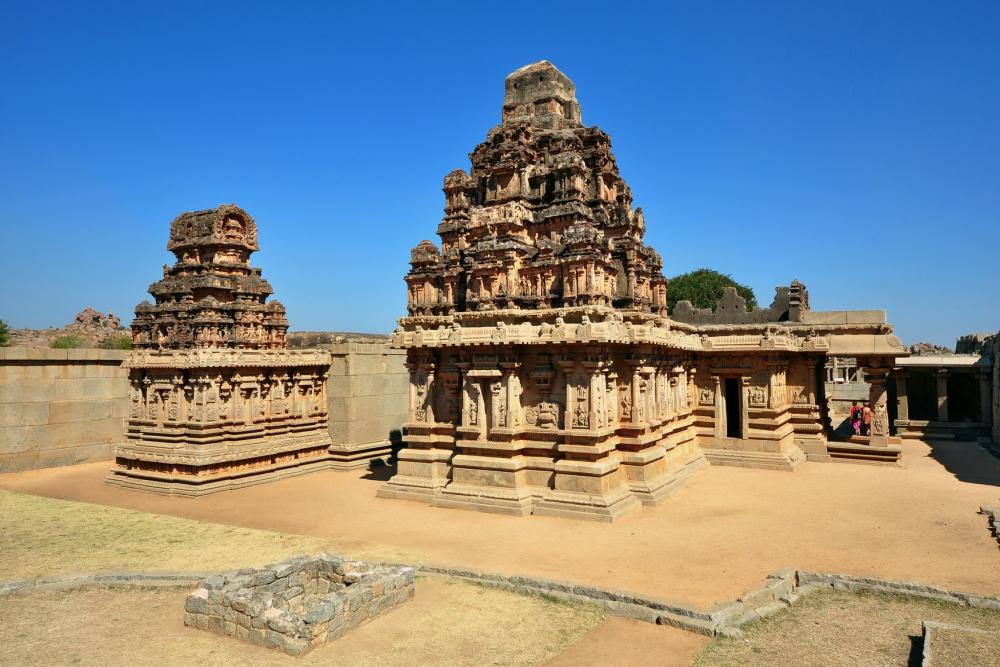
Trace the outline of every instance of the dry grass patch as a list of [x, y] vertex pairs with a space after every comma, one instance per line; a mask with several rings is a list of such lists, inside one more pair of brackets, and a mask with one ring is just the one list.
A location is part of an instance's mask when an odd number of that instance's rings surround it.
[[203, 522], [84, 503], [73, 502], [0, 491], [0, 563], [4, 564], [3, 580], [49, 575], [80, 573], [102, 570], [175, 571], [225, 570], [276, 561], [297, 553], [319, 551], [327, 547], [327, 542], [319, 538], [284, 534]]
[[946, 665], [967, 666], [996, 664], [1000, 659], [1000, 633], [982, 631], [952, 626], [934, 626], [929, 633], [929, 656], [931, 665]]
[[919, 656], [922, 646], [922, 620], [928, 620], [989, 630], [1000, 630], [1000, 611], [972, 608], [927, 599], [830, 591], [813, 594], [792, 607], [772, 617], [744, 627], [745, 637], [738, 639], [714, 638], [694, 662], [699, 667], [749, 664], [811, 666], [863, 666], [906, 665], [913, 655]]
[[391, 667], [395, 665], [475, 666], [494, 665], [535, 665], [559, 653], [605, 619], [599, 607], [554, 602], [451, 580], [420, 578], [415, 598], [341, 638], [298, 659], [232, 639], [184, 627], [182, 621], [185, 590], [93, 590], [64, 593], [39, 593], [0, 599], [0, 640], [6, 664], [130, 666], [137, 665], [197, 665], [205, 667], [239, 665], [345, 665]]

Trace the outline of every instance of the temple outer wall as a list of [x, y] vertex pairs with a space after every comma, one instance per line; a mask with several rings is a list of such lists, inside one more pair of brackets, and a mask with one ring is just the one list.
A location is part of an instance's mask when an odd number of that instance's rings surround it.
[[[121, 365], [129, 352], [115, 350], [0, 347], [0, 472], [12, 472], [112, 459], [115, 444], [123, 441], [124, 421], [128, 412], [128, 375]], [[371, 458], [389, 458], [393, 441], [397, 440], [407, 409], [408, 374], [405, 367], [405, 353], [378, 343], [343, 343], [324, 346], [333, 356], [327, 387], [332, 463], [333, 468], [346, 469], [367, 466]]]
[[391, 349], [384, 343], [345, 342], [319, 346], [332, 354], [332, 362], [327, 387], [329, 418], [329, 430], [332, 442], [330, 450], [334, 458], [334, 468], [347, 469], [367, 466], [370, 460], [376, 458], [388, 461], [393, 445], [400, 443], [402, 425], [407, 416], [408, 406], [409, 375], [405, 366], [406, 354], [404, 350]]
[[0, 348], [0, 472], [11, 472], [111, 459], [115, 443], [122, 441], [124, 420], [128, 411], [128, 373], [120, 366], [128, 352], [115, 350], [27, 348]]

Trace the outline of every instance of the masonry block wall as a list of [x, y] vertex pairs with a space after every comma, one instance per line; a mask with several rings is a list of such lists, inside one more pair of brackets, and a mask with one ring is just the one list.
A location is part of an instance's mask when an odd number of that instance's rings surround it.
[[371, 458], [388, 458], [393, 442], [398, 442], [401, 426], [406, 419], [408, 408], [409, 374], [405, 365], [406, 351], [390, 349], [383, 343], [347, 342], [321, 346], [331, 352], [332, 360], [327, 389], [330, 433], [332, 442], [331, 452], [335, 460], [335, 467], [348, 468], [366, 466]]
[[121, 367], [126, 351], [102, 350], [30, 348], [0, 348], [0, 473], [64, 465], [111, 458], [114, 445], [122, 440], [124, 418], [128, 409], [128, 376]]
[[[114, 446], [123, 440], [124, 419], [128, 410], [128, 375], [121, 367], [126, 351], [0, 347], [0, 473], [111, 459]], [[407, 413], [408, 374], [403, 350], [391, 350], [381, 343], [343, 343], [323, 346], [333, 354], [327, 388], [332, 467], [343, 469], [367, 466], [372, 458], [387, 458]]]

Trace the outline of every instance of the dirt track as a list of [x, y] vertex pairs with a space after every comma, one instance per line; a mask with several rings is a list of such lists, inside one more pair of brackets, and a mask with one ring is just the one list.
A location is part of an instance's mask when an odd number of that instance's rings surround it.
[[904, 467], [813, 462], [792, 473], [712, 467], [701, 470], [659, 508], [645, 508], [613, 525], [540, 517], [519, 518], [435, 508], [419, 503], [374, 498], [384, 475], [326, 472], [197, 499], [164, 497], [103, 485], [108, 463], [0, 475], [0, 487], [40, 495], [112, 505], [151, 512], [327, 538], [346, 552], [460, 565], [492, 571], [534, 575], [629, 590], [704, 606], [731, 598], [760, 581], [768, 572], [789, 565], [814, 570], [920, 581], [983, 594], [1000, 595], [1000, 550], [977, 511], [981, 504], [996, 504], [1000, 496], [1000, 461], [972, 443], [905, 444]]

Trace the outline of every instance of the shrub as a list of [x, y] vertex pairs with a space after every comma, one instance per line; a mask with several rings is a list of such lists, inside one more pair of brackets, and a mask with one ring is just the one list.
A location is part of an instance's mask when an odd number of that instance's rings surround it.
[[77, 335], [70, 334], [54, 338], [50, 343], [50, 347], [59, 349], [78, 348], [85, 346], [85, 341]]
[[0, 346], [6, 346], [10, 344], [10, 337], [9, 328], [6, 322], [0, 319]]
[[735, 287], [739, 295], [746, 300], [746, 306], [748, 310], [752, 310], [758, 305], [752, 288], [748, 286], [738, 283], [729, 275], [720, 273], [714, 270], [706, 268], [702, 268], [669, 279], [667, 290], [668, 311], [672, 312], [678, 301], [689, 300], [695, 308], [714, 308], [723, 294], [723, 288], [728, 286]]
[[129, 334], [114, 334], [102, 340], [99, 345], [99, 348], [104, 349], [127, 350], [132, 349], [132, 342]]

